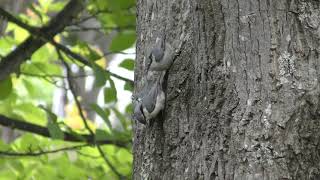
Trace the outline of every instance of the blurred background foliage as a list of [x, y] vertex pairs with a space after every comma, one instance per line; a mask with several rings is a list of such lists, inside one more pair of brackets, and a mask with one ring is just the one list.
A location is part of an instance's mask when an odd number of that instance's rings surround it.
[[[69, 54], [60, 51], [51, 43], [47, 43], [39, 49], [24, 63], [20, 67], [19, 71], [0, 83], [0, 115], [47, 128], [51, 137], [43, 137], [34, 132], [20, 131], [12, 127], [1, 126], [0, 132], [2, 136], [0, 142], [0, 179], [77, 179], [131, 179], [132, 156], [131, 147], [132, 132], [131, 115], [132, 109], [130, 97], [133, 89], [133, 81], [135, 31], [135, 0], [88, 0], [85, 5], [85, 9], [66, 26], [63, 31], [55, 36], [54, 40], [89, 62], [90, 66], [80, 62]], [[65, 0], [30, 0], [20, 1], [0, 0], [0, 6], [22, 22], [33, 27], [44, 27], [58, 13], [62, 10], [69, 1]], [[11, 52], [28, 37], [33, 34], [18, 25], [3, 18], [0, 21], [0, 60]], [[64, 133], [69, 133], [80, 139], [77, 143], [64, 140]], [[89, 142], [82, 139], [81, 135], [93, 136], [93, 141]], [[112, 143], [96, 143], [105, 140]]]

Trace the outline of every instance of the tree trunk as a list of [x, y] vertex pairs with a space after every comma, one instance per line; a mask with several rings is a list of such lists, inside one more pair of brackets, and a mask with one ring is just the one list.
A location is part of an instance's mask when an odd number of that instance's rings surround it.
[[203, 0], [199, 1], [187, 0], [172, 0], [163, 2], [137, 0], [137, 58], [135, 76], [136, 93], [142, 88], [143, 74], [145, 69], [147, 48], [151, 46], [158, 34], [164, 32], [167, 42], [172, 42], [182, 32], [181, 15], [189, 9], [188, 20], [185, 25], [190, 38], [170, 70], [166, 92], [167, 102], [163, 117], [156, 119], [155, 123], [149, 127], [136, 123], [134, 139], [134, 179], [237, 179], [277, 180], [282, 179], [320, 179], [320, 88], [319, 84], [320, 74], [320, 2], [315, 0]]

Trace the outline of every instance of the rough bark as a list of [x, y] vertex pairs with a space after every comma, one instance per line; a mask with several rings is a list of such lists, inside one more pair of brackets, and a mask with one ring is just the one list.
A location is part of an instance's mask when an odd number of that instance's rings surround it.
[[270, 180], [287, 179], [320, 179], [320, 152], [319, 148], [320, 132], [320, 89], [319, 85], [320, 73], [320, 1], [310, 0], [209, 0], [193, 1], [173, 0], [161, 2], [137, 0], [137, 58], [135, 76], [136, 93], [141, 88], [146, 61], [144, 57], [158, 34], [164, 32], [169, 42], [178, 37], [182, 30], [181, 14], [189, 10], [189, 18], [185, 25], [191, 36], [179, 58], [175, 61], [170, 71], [167, 88], [167, 102], [165, 112], [149, 128], [139, 124], [135, 124], [134, 147], [134, 179], [266, 179]]

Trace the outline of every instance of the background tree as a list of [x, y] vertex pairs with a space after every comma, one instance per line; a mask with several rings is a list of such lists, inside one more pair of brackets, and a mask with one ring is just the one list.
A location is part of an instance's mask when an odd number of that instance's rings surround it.
[[[109, 65], [114, 56], [121, 54], [128, 54], [125, 49], [132, 47], [135, 41], [135, 2], [131, 0], [116, 1], [110, 0], [65, 0], [59, 1], [47, 0], [12, 1], [0, 0], [0, 28], [1, 32], [0, 43], [0, 124], [15, 133], [6, 133], [3, 127], [0, 132], [5, 135], [0, 143], [0, 179], [126, 179], [131, 177], [131, 163], [132, 159], [131, 150], [131, 105], [126, 104], [121, 107], [118, 93], [124, 90], [132, 92], [133, 82], [127, 74], [116, 74], [110, 69]], [[123, 59], [118, 67], [132, 71], [134, 62], [132, 59]], [[119, 88], [119, 83], [123, 83], [124, 87]], [[99, 93], [103, 100], [97, 98]]]
[[[320, 49], [320, 2], [312, 0], [282, 0], [274, 1], [262, 0], [256, 1], [240, 0], [236, 1], [218, 0], [195, 1], [189, 0], [161, 1], [147, 1], [137, 0], [137, 54], [135, 87], [137, 92], [142, 88], [144, 71], [149, 59], [145, 59], [148, 49], [155, 41], [156, 37], [165, 34], [167, 43], [173, 42], [181, 33], [184, 25], [191, 37], [170, 70], [167, 87], [167, 103], [163, 118], [158, 118], [151, 127], [135, 124], [134, 147], [134, 179], [281, 179], [320, 179], [320, 158], [319, 153], [320, 121], [319, 117], [320, 107], [319, 97], [320, 93], [319, 83], [320, 75], [319, 57]], [[187, 22], [181, 23], [182, 15], [187, 12]]]

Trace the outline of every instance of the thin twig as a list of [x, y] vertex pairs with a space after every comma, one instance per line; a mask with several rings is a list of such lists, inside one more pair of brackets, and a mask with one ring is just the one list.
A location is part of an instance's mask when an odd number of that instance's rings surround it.
[[67, 63], [66, 63], [64, 58], [60, 52], [61, 51], [57, 50], [58, 55], [63, 64], [66, 69], [67, 73], [67, 80], [69, 87], [70, 90], [72, 95], [73, 95], [74, 100], [79, 111], [79, 114], [86, 128], [92, 136], [94, 136], [94, 132], [93, 131], [89, 126], [85, 117], [84, 113], [82, 111], [81, 105], [78, 99], [76, 94], [74, 85], [71, 76], [72, 78], [72, 73], [71, 69]]
[[101, 12], [94, 12], [92, 15], [84, 17], [83, 18], [76, 21], [72, 22], [69, 26], [77, 25], [82, 23], [91, 19], [96, 18], [96, 16]]
[[102, 149], [98, 144], [97, 147], [97, 148], [99, 152], [103, 158], [110, 168], [119, 178], [119, 179], [123, 179], [126, 177], [124, 176], [118, 172], [108, 159], [105, 155]]
[[111, 55], [117, 54], [130, 55], [134, 55], [137, 53], [129, 53], [121, 51], [114, 51], [110, 52], [104, 53], [102, 57], [105, 57]]
[[98, 159], [102, 157], [100, 156], [95, 156], [81, 152], [82, 151], [77, 151], [77, 153], [83, 156], [88, 157], [94, 159]]
[[[66, 79], [67, 77], [62, 75], [52, 74], [40, 74], [25, 72], [18, 72], [22, 75], [34, 77], [45, 78], [47, 77], [54, 78]], [[80, 78], [85, 78], [91, 76], [93, 76], [93, 74], [86, 74], [82, 75], [79, 75], [70, 77], [73, 79]]]
[[70, 151], [82, 148], [83, 147], [90, 146], [90, 144], [81, 144], [83, 145], [78, 145], [67, 147], [57, 149], [53, 150], [44, 151], [42, 150], [38, 150], [38, 152], [16, 152], [4, 151], [0, 151], [0, 156], [14, 156], [18, 157], [25, 156], [40, 156], [42, 155], [56, 153], [62, 151]]
[[135, 27], [134, 25], [130, 25], [121, 27], [114, 26], [116, 27], [89, 27], [79, 25], [75, 26], [78, 28], [66, 28], [66, 31], [72, 32], [87, 31], [96, 31], [102, 33], [104, 33], [100, 30], [114, 30], [119, 31], [123, 30], [134, 29]]
[[67, 90], [69, 89], [65, 87], [58, 84], [57, 81], [56, 81], [49, 77], [43, 77], [44, 80], [53, 85], [57, 88]]
[[[92, 66], [87, 59], [80, 55], [73, 52], [68, 48], [67, 47], [52, 40], [51, 43], [57, 48], [66, 54], [71, 56], [74, 60], [75, 59], [85, 65], [90, 67]], [[111, 72], [107, 70], [105, 70], [107, 73], [116, 78], [127, 82], [133, 84], [133, 81], [129, 79], [116, 74]]]
[[[93, 131], [89, 126], [82, 110], [81, 105], [78, 99], [71, 79], [70, 76], [72, 76], [72, 72], [69, 66], [65, 61], [64, 58], [59, 50], [57, 48], [57, 52], [60, 59], [65, 67], [67, 71], [67, 79], [71, 93], [72, 94], [76, 104], [78, 110], [81, 118], [86, 128], [93, 137], [95, 135]], [[120, 174], [107, 158], [101, 148], [99, 144], [95, 144], [98, 149], [100, 154], [103, 158], [112, 171], [113, 171], [121, 180], [124, 176]]]
[[[102, 14], [110, 14], [115, 13], [109, 10], [99, 10], [97, 11], [92, 13], [91, 15], [84, 17], [77, 21], [74, 21], [74, 22], [70, 24], [70, 26], [75, 25], [81, 24], [82, 23], [91, 19], [96, 18], [97, 15]], [[127, 15], [134, 15], [134, 13], [132, 13], [128, 10], [130, 10], [130, 8], [135, 7], [133, 6], [131, 7], [130, 7], [126, 9], [125, 8], [125, 12], [128, 12], [125, 14], [124, 12], [121, 14]]]

